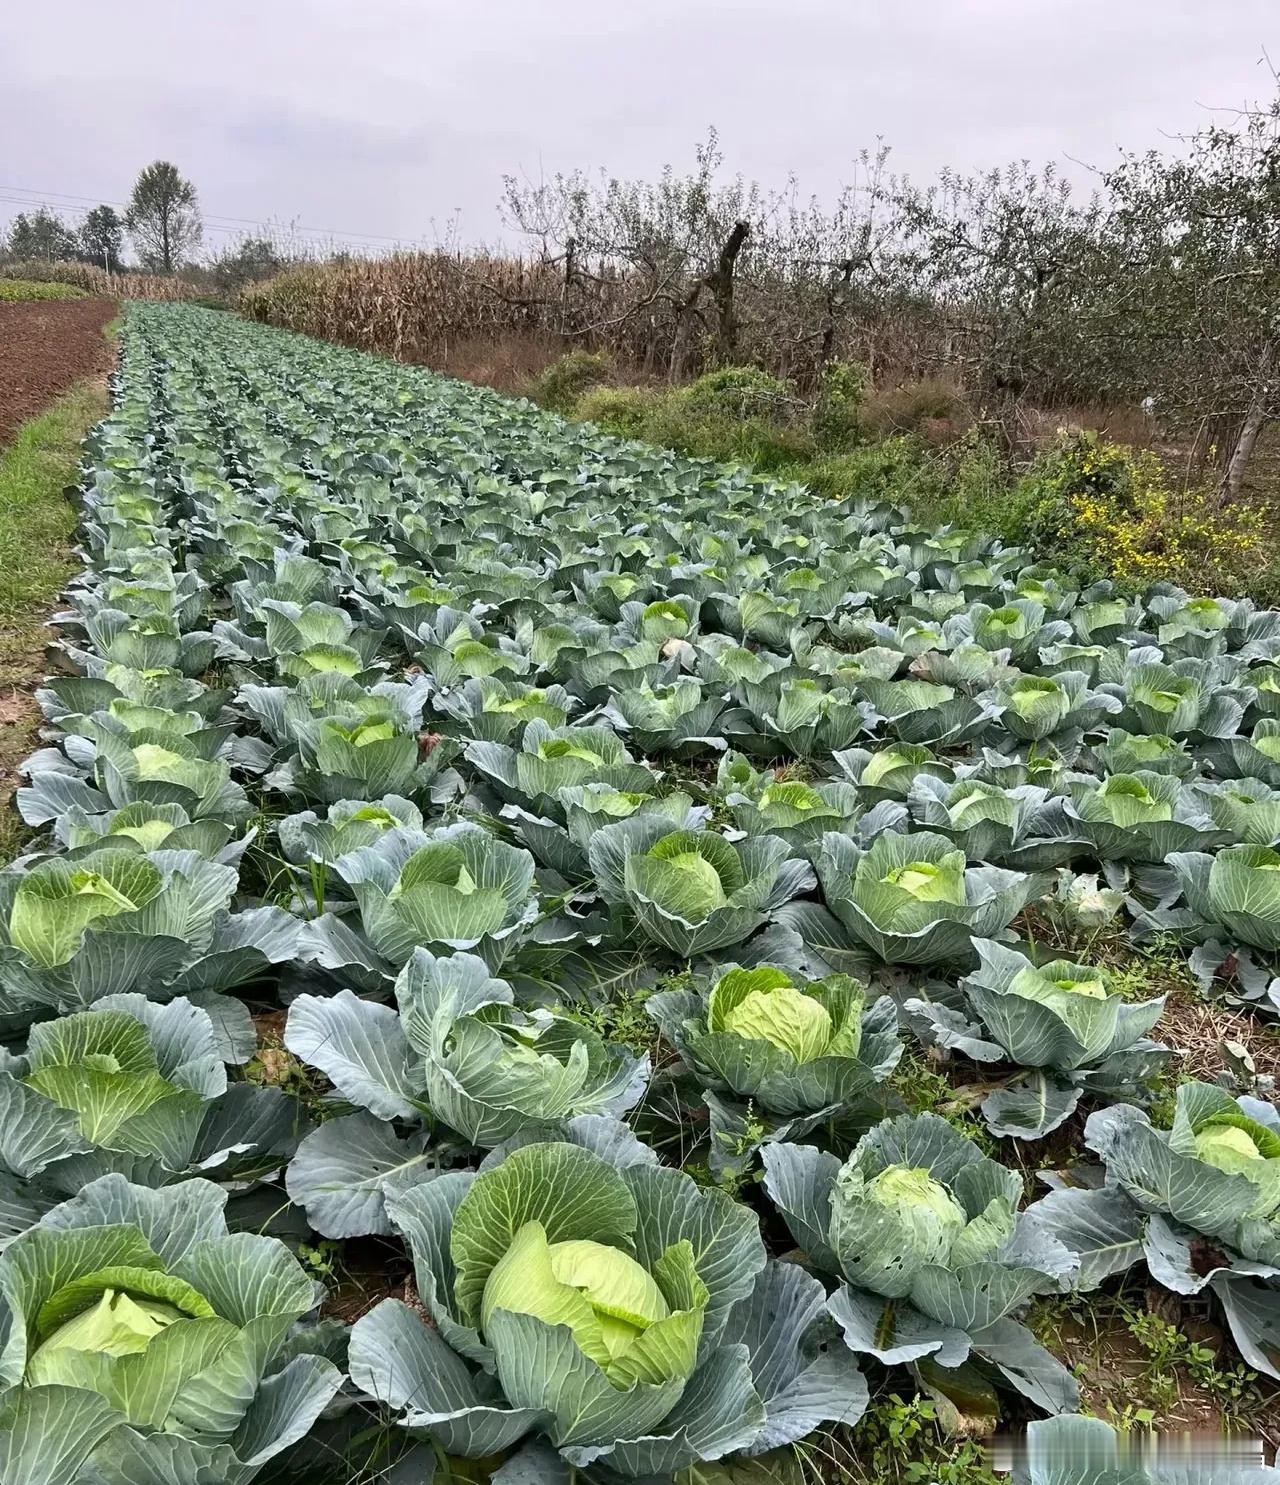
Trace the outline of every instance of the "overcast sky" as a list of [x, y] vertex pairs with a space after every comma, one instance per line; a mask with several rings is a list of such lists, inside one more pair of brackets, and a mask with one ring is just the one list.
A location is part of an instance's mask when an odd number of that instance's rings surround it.
[[711, 123], [719, 129], [728, 169], [775, 186], [794, 171], [805, 191], [829, 198], [849, 176], [858, 149], [884, 137], [896, 168], [924, 178], [945, 164], [968, 169], [1018, 158], [1108, 163], [1118, 146], [1150, 148], [1208, 122], [1210, 110], [1271, 95], [1263, 49], [1280, 64], [1280, 5], [1274, 0], [600, 0], [227, 0], [209, 6], [187, 0], [64, 0], [17, 7], [0, 42], [0, 223], [21, 209], [15, 198], [68, 206], [125, 201], [137, 168], [156, 157], [170, 158], [197, 183], [213, 250], [256, 221], [297, 221], [306, 232], [357, 242], [437, 237], [456, 219], [463, 239], [498, 239], [501, 176], [602, 165], [620, 175], [651, 175], [666, 161], [684, 167]]

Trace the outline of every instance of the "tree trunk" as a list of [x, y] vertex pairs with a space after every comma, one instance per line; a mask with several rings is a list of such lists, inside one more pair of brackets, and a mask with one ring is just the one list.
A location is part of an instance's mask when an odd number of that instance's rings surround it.
[[843, 308], [855, 264], [852, 259], [847, 259], [840, 266], [838, 277], [832, 279], [828, 287], [825, 319], [819, 353], [819, 372], [825, 367], [832, 357], [837, 326], [837, 314]]
[[577, 242], [573, 236], [566, 239], [564, 273], [562, 288], [560, 320], [560, 333], [562, 341], [567, 343], [570, 337], [571, 319], [571, 299], [576, 267], [576, 254]]
[[1267, 421], [1272, 389], [1270, 380], [1274, 357], [1274, 346], [1269, 342], [1263, 350], [1258, 369], [1258, 376], [1252, 399], [1218, 486], [1216, 503], [1220, 507], [1239, 499], [1247, 470], [1259, 437]]
[[738, 220], [721, 249], [715, 269], [707, 276], [705, 281], [715, 303], [717, 314], [715, 358], [718, 365], [731, 364], [737, 346], [737, 327], [734, 298], [734, 274], [736, 261], [750, 233], [750, 224]]
[[698, 279], [693, 284], [678, 308], [668, 373], [668, 382], [674, 386], [682, 380], [695, 317], [697, 302], [703, 287], [703, 280]]

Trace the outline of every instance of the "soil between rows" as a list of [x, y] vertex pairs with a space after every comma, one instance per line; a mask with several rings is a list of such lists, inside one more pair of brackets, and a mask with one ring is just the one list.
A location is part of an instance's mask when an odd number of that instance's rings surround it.
[[66, 301], [0, 303], [0, 448], [11, 440], [19, 425], [41, 412], [73, 384], [87, 378], [105, 374], [114, 362], [115, 348], [102, 333], [104, 326], [118, 314], [115, 301], [93, 299]]

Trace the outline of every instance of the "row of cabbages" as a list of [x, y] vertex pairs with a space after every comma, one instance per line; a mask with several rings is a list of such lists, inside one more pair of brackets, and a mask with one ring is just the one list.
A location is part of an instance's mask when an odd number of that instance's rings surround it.
[[[1009, 928], [1029, 906], [1093, 927], [1125, 906], [1138, 932], [1180, 934], [1206, 975], [1230, 958], [1236, 993], [1269, 1008], [1280, 916], [1280, 616], [1243, 603], [1083, 591], [1020, 552], [609, 438], [466, 386], [187, 308], [132, 308], [110, 417], [90, 439], [83, 484], [85, 569], [57, 620], [66, 671], [39, 693], [48, 728], [18, 805], [42, 834], [0, 885], [0, 1385], [0, 1482], [248, 1480], [273, 1457], [362, 1435], [362, 1397], [426, 1452], [506, 1461], [496, 1480], [668, 1478], [696, 1462], [766, 1452], [863, 1413], [866, 1366], [911, 1366], [934, 1388], [994, 1381], [1051, 1413], [1075, 1408], [1075, 1381], [1019, 1320], [1034, 1296], [1092, 1287], [1140, 1260], [1178, 1293], [1212, 1289], [1249, 1364], [1275, 1377], [1280, 1315], [1280, 1122], [1273, 1105], [1194, 1082], [1180, 1088], [1172, 1130], [1154, 1130], [1140, 1106], [1176, 1051], [1150, 1040], [1164, 1002], [1129, 1003], [1098, 965], [1053, 956]], [[890, 1082], [906, 1037], [980, 1065], [990, 1133], [1034, 1141], [1085, 1108], [1091, 1155], [1028, 1205], [1024, 1178], [937, 1114], [908, 1112]], [[270, 1226], [288, 1202], [324, 1238], [403, 1237], [414, 1287], [346, 1328], [317, 1318], [314, 1284]], [[284, 1045], [330, 1089], [319, 1101], [244, 1079], [257, 1032], [240, 993], [288, 1006]], [[661, 1062], [609, 1038], [612, 1001], [641, 995], [665, 1050]], [[701, 1183], [654, 1152], [691, 1147], [715, 1179]]]

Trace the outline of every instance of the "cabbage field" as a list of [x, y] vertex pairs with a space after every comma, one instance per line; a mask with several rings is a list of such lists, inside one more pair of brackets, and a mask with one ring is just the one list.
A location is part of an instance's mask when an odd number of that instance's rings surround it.
[[[847, 1478], [871, 1399], [892, 1393], [1029, 1428], [1013, 1479], [1038, 1484], [1280, 1481], [1280, 1471], [1131, 1456], [1106, 1422], [1081, 1416], [1077, 1377], [1025, 1322], [1037, 1302], [1098, 1291], [1129, 1272], [1212, 1310], [1253, 1372], [1280, 1379], [1280, 1123], [1267, 1078], [1189, 1079], [1161, 1037], [1165, 1002], [1115, 972], [1127, 937], [1184, 949], [1207, 992], [1263, 1021], [1280, 1011], [1280, 614], [1160, 586], [1139, 600], [1036, 564], [1035, 554], [612, 437], [474, 387], [187, 306], [131, 306], [109, 416], [88, 439], [81, 486], [83, 567], [55, 621], [59, 672], [38, 694], [46, 729], [16, 800], [35, 836], [0, 891], [0, 1485], [236, 1485], [247, 1480], [731, 1485]], [[371, 1246], [399, 1277], [367, 1305], [338, 1304], [348, 1266]], [[936, 1084], [970, 1093], [971, 1116], [919, 1096]]]

